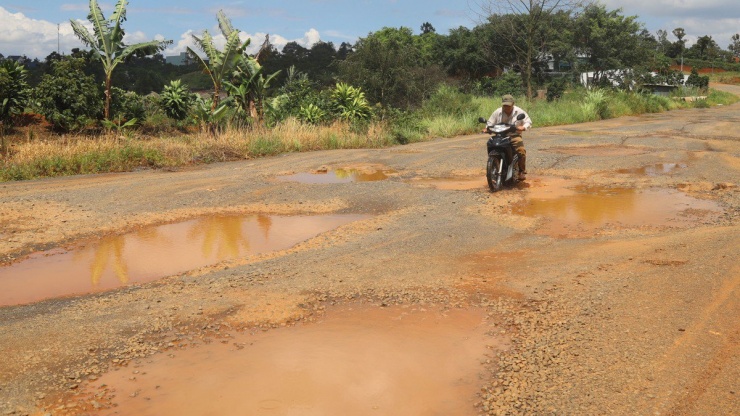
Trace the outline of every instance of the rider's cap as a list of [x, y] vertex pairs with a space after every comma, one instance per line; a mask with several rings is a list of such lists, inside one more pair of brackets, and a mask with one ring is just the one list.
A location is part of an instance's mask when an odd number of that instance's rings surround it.
[[506, 105], [513, 106], [515, 102], [513, 96], [509, 94], [507, 94], [502, 97], [502, 105]]

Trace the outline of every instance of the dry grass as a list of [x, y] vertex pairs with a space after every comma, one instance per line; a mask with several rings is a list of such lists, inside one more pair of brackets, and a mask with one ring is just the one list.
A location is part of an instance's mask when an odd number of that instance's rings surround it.
[[170, 167], [250, 158], [297, 151], [356, 148], [375, 148], [394, 144], [385, 124], [370, 124], [360, 129], [345, 123], [335, 123], [329, 126], [317, 126], [307, 125], [291, 119], [272, 129], [241, 129], [229, 128], [213, 133], [206, 132], [145, 138], [132, 134], [124, 136], [109, 134], [97, 137], [36, 135], [31, 138], [19, 132], [15, 137], [11, 137], [9, 151], [0, 158], [0, 180], [20, 180], [41, 177], [93, 173], [126, 171], [141, 167]]

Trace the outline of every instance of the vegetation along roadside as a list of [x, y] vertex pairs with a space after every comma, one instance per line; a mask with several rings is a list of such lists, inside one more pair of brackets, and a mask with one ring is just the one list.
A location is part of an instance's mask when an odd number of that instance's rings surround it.
[[[684, 108], [734, 104], [739, 98], [707, 87], [710, 82], [740, 84], [739, 44], [722, 51], [709, 37], [686, 49], [683, 28], [674, 29], [675, 43], [668, 40], [667, 33], [648, 34], [634, 16], [628, 17], [597, 4], [544, 16], [552, 31], [521, 34], [543, 49], [522, 52], [496, 33], [508, 23], [534, 18], [525, 14], [495, 14], [472, 30], [461, 27], [441, 36], [426, 22], [418, 35], [408, 28], [383, 28], [352, 44], [317, 43], [308, 49], [292, 42], [278, 52], [267, 40], [255, 55], [246, 53], [250, 40], [243, 41], [223, 11], [217, 14], [218, 27], [227, 43], [219, 50], [208, 30], [193, 38], [201, 50], [188, 50], [190, 60], [180, 67], [165, 63], [159, 53], [169, 41], [154, 41], [125, 46], [122, 41], [126, 2], [120, 2], [107, 20], [95, 0], [90, 0], [90, 23], [107, 29], [90, 34], [81, 25], [75, 32], [90, 50], [74, 50], [71, 55], [50, 54], [43, 63], [20, 62], [0, 56], [0, 181], [89, 173], [128, 171], [140, 168], [166, 168], [311, 150], [387, 146], [478, 132], [477, 120], [499, 105], [500, 94], [513, 93], [541, 127]], [[592, 26], [589, 21], [612, 21], [613, 36], [585, 36]], [[680, 56], [694, 67], [675, 69]], [[631, 53], [602, 55], [601, 50], [623, 50]], [[656, 96], [656, 86], [668, 87], [669, 92]], [[619, 42], [613, 49], [599, 43]]]

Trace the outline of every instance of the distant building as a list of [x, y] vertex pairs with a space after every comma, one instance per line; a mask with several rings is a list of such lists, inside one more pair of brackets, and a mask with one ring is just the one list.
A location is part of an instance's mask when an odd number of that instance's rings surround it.
[[169, 56], [165, 57], [166, 63], [178, 66], [183, 66], [188, 65], [192, 63], [192, 61], [187, 52], [182, 52], [178, 55], [174, 56]]
[[20, 64], [24, 64], [30, 61], [25, 55], [23, 56], [14, 55], [10, 55], [6, 57], [7, 60], [14, 61]]

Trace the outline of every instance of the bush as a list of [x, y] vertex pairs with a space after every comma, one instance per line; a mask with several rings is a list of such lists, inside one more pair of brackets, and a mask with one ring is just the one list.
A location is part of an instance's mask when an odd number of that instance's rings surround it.
[[584, 102], [581, 107], [586, 119], [591, 120], [609, 119], [610, 113], [607, 100], [607, 91], [602, 89], [594, 89], [587, 92]]
[[65, 132], [82, 130], [92, 124], [102, 116], [103, 103], [102, 94], [98, 85], [92, 76], [86, 76], [83, 71], [85, 60], [73, 58], [54, 62], [51, 74], [45, 74], [36, 88], [32, 92], [32, 106], [38, 113], [42, 114], [55, 130]]
[[356, 88], [344, 83], [337, 83], [334, 90], [331, 93], [331, 104], [334, 115], [343, 120], [353, 122], [351, 121], [367, 120], [372, 116], [371, 108], [360, 88]]
[[547, 86], [547, 101], [553, 101], [562, 97], [564, 93], [568, 86], [568, 82], [565, 78], [561, 77], [551, 80]]
[[8, 60], [0, 62], [0, 126], [0, 135], [8, 128], [14, 115], [19, 114], [24, 110], [29, 93], [27, 81], [28, 72], [22, 65], [14, 61]]
[[473, 85], [473, 92], [479, 95], [490, 96], [502, 96], [506, 94], [510, 94], [514, 96], [521, 96], [525, 94], [525, 89], [523, 84], [521, 74], [511, 71], [509, 71], [496, 78], [484, 77]]
[[708, 89], [709, 81], [709, 76], [699, 76], [698, 71], [694, 67], [686, 81], [686, 85], [696, 87], [700, 89], [705, 91]]
[[166, 115], [172, 119], [180, 121], [185, 119], [189, 114], [195, 100], [195, 95], [189, 91], [188, 86], [184, 84], [179, 80], [174, 80], [170, 82], [170, 84], [165, 86], [161, 95], [160, 96], [160, 104]]
[[477, 104], [473, 102], [473, 98], [471, 95], [462, 93], [458, 89], [446, 84], [440, 84], [437, 89], [425, 103], [422, 108], [422, 112], [427, 115], [446, 115], [461, 116], [466, 115], [478, 109]]
[[143, 97], [134, 92], [121, 89], [113, 86], [111, 90], [112, 95], [111, 110], [111, 117], [113, 120], [126, 121], [134, 119], [141, 121], [146, 117], [146, 110]]

